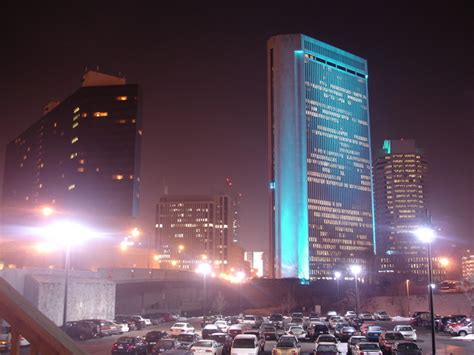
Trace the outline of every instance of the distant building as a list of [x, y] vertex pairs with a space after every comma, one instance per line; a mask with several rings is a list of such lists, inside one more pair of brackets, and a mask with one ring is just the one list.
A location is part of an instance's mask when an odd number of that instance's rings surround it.
[[237, 243], [232, 243], [229, 248], [229, 267], [227, 271], [231, 274], [234, 272], [243, 271], [247, 275], [251, 275], [250, 270], [251, 266], [249, 262], [245, 260], [245, 251], [243, 247]]
[[255, 270], [255, 275], [258, 277], [263, 277], [265, 274], [265, 265], [264, 252], [260, 251], [251, 251], [249, 252], [245, 252], [245, 260], [250, 263], [250, 267]]
[[229, 245], [232, 240], [232, 236], [230, 208], [230, 198], [224, 194], [214, 196], [165, 196], [161, 198], [157, 208], [156, 220], [157, 242], [157, 249], [160, 253], [159, 260], [161, 268], [176, 268], [186, 270], [193, 270], [204, 261], [212, 263], [215, 271], [223, 271], [227, 269], [229, 264]]
[[83, 76], [82, 87], [61, 102], [54, 101], [45, 106], [44, 116], [9, 143], [7, 147], [3, 189], [3, 206], [6, 211], [34, 209], [46, 205], [65, 210], [70, 214], [104, 215], [118, 217], [137, 217], [139, 205], [141, 126], [141, 113], [139, 107], [139, 86], [134, 84], [126, 84], [125, 79], [97, 72], [89, 71]]
[[468, 255], [470, 256], [466, 256], [462, 257], [462, 276], [463, 280], [471, 282], [474, 282], [474, 255]]
[[[385, 140], [381, 151], [376, 160], [375, 167], [375, 191], [377, 250], [379, 266], [379, 272], [380, 276], [397, 277], [403, 279], [407, 278], [420, 281], [426, 280], [428, 260], [426, 246], [418, 240], [414, 233], [417, 228], [427, 226], [430, 222], [428, 214], [427, 163], [421, 150], [417, 148], [414, 139], [402, 139], [400, 140]], [[433, 268], [434, 276], [437, 281], [444, 279], [447, 271], [440, 264], [441, 257], [433, 257]]]
[[350, 264], [360, 264], [366, 272], [374, 253], [374, 237], [369, 107], [368, 96], [368, 68], [366, 60], [328, 44], [301, 34], [271, 36], [267, 44], [268, 127], [269, 133], [270, 253], [272, 276], [276, 278], [297, 278], [305, 280], [333, 279], [335, 269], [350, 275]]

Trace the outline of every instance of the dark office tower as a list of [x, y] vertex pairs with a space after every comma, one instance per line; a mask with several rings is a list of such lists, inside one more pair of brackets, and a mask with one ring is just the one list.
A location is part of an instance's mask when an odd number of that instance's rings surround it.
[[303, 279], [331, 279], [336, 270], [347, 273], [351, 264], [366, 265], [368, 259], [373, 255], [374, 237], [371, 160], [368, 101], [368, 80], [366, 60], [327, 44], [300, 34], [288, 35], [278, 35], [270, 38], [267, 45], [268, 87], [269, 167], [271, 199], [270, 256], [273, 261], [275, 278], [296, 277]]
[[90, 71], [83, 76], [82, 87], [61, 102], [54, 102], [45, 107], [44, 116], [7, 145], [5, 175], [3, 190], [3, 203], [5, 208], [10, 211], [34, 209], [43, 205], [51, 205], [76, 217], [80, 215], [95, 216], [110, 216], [115, 218], [134, 217], [138, 214], [139, 188], [140, 147], [142, 135], [138, 85], [126, 84], [125, 79], [96, 72]]
[[160, 268], [174, 268], [188, 270], [194, 270], [202, 261], [212, 262], [215, 271], [225, 271], [229, 264], [229, 245], [232, 239], [232, 232], [231, 225], [232, 217], [230, 213], [230, 197], [223, 195], [215, 196], [170, 196], [162, 197], [157, 207], [156, 225], [157, 231], [158, 250], [160, 250], [159, 264]]
[[[380, 261], [379, 272], [381, 276], [395, 277], [399, 275], [401, 279], [425, 280], [427, 272], [427, 254], [425, 245], [419, 242], [413, 232], [418, 228], [426, 226], [429, 222], [427, 210], [427, 164], [420, 149], [416, 147], [414, 139], [402, 139], [400, 140], [385, 140], [375, 165], [375, 196], [377, 236], [377, 254]], [[442, 278], [446, 271], [438, 267], [439, 262], [434, 259], [433, 264], [436, 278]]]

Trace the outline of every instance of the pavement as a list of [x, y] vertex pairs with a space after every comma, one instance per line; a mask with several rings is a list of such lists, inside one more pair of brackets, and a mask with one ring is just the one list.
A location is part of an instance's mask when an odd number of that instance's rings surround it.
[[[474, 340], [469, 340], [464, 341], [453, 339], [450, 335], [442, 333], [436, 333], [436, 347], [438, 355], [474, 355]], [[121, 335], [116, 335], [98, 339], [94, 339], [82, 342], [77, 342], [78, 345], [89, 354], [94, 355], [101, 355], [110, 354], [112, 346], [115, 341]], [[417, 328], [418, 339], [417, 343], [422, 349], [424, 354], [432, 354], [431, 339], [431, 334], [429, 329]], [[144, 330], [138, 331], [134, 331], [124, 334], [132, 336], [144, 336], [148, 331], [155, 330], [160, 330], [167, 331], [173, 323], [164, 323], [162, 324], [148, 327]], [[395, 325], [402, 324], [408, 324], [408, 321], [399, 321], [395, 322], [391, 321], [377, 321], [373, 324], [379, 325], [388, 330], [393, 329]], [[309, 341], [301, 344], [302, 355], [311, 355], [314, 349], [314, 343]], [[275, 342], [273, 341], [267, 341], [265, 345], [265, 350], [263, 355], [271, 355], [271, 351]], [[200, 324], [200, 320], [192, 318], [189, 322], [195, 327], [198, 334], [201, 329]], [[346, 354], [347, 350], [347, 343], [339, 343], [338, 348], [342, 355]]]

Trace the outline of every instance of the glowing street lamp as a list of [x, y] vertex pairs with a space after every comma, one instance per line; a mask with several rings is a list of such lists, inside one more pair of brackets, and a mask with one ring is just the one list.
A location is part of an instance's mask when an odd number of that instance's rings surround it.
[[195, 272], [203, 275], [203, 311], [204, 315], [202, 316], [206, 317], [207, 313], [206, 307], [207, 295], [207, 290], [206, 279], [208, 275], [212, 273], [212, 268], [210, 264], [208, 263], [203, 263], [199, 264]]
[[358, 280], [358, 275], [361, 273], [362, 269], [360, 265], [352, 265], [350, 268], [351, 272], [354, 276], [356, 293], [356, 314], [359, 315], [359, 299]]
[[141, 233], [140, 234], [140, 230], [136, 227], [134, 227], [131, 231], [131, 236], [135, 238], [139, 237]]
[[178, 245], [178, 253], [181, 253], [184, 249], [184, 245]]
[[447, 268], [445, 267], [449, 266], [450, 262], [448, 258], [444, 257], [440, 258], [439, 262], [442, 267]]
[[430, 304], [431, 324], [431, 333], [432, 349], [432, 353], [435, 354], [436, 352], [435, 329], [434, 312], [433, 292], [434, 286], [432, 280], [432, 263], [431, 244], [434, 240], [436, 236], [434, 230], [427, 227], [423, 227], [418, 229], [413, 232], [421, 242], [427, 244], [428, 268], [428, 277], [429, 281], [428, 284]]
[[45, 206], [41, 208], [41, 213], [44, 217], [48, 217], [52, 215], [52, 214], [56, 212], [55, 211], [54, 209], [48, 206]]

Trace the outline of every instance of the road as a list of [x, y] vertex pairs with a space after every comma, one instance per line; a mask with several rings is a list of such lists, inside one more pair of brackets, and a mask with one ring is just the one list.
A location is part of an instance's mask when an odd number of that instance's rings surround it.
[[[436, 342], [437, 354], [442, 355], [474, 355], [474, 341], [463, 341], [453, 340], [449, 335], [442, 333], [436, 333]], [[90, 340], [83, 342], [77, 344], [89, 354], [94, 355], [101, 355], [110, 354], [113, 342], [120, 336], [112, 336], [103, 338]], [[417, 329], [418, 339], [417, 343], [423, 350], [423, 354], [431, 354], [431, 335], [429, 330], [425, 329]], [[163, 324], [149, 327], [145, 330], [131, 332], [126, 335], [139, 336], [143, 336], [147, 332], [151, 330], [168, 330], [172, 323], [163, 323]], [[307, 355], [313, 352], [314, 343], [310, 342], [302, 342], [302, 355]], [[399, 324], [407, 324], [407, 322], [373, 322], [383, 327], [388, 330]], [[271, 355], [271, 350], [276, 342], [267, 341], [265, 345], [265, 351], [263, 355]], [[199, 334], [201, 329], [199, 320], [189, 320]], [[339, 343], [338, 347], [342, 354], [346, 354], [347, 350], [347, 343]]]

